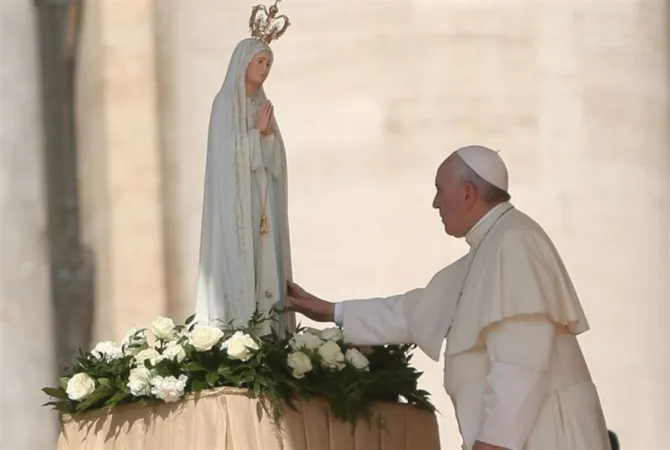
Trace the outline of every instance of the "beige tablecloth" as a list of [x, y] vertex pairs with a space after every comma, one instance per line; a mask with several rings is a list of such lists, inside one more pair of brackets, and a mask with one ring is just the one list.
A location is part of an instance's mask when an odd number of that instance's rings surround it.
[[335, 419], [324, 401], [296, 402], [297, 412], [288, 407], [282, 420], [281, 433], [277, 431], [257, 400], [246, 395], [246, 391], [232, 388], [220, 388], [191, 396], [178, 403], [150, 406], [126, 405], [115, 408], [112, 412], [96, 411], [80, 415], [63, 417], [61, 433], [58, 442], [58, 450], [287, 450], [436, 450], [440, 448], [437, 422], [434, 414], [401, 404], [380, 404], [374, 411], [382, 417], [383, 428], [374, 421], [371, 426], [361, 420], [353, 430], [351, 424]]

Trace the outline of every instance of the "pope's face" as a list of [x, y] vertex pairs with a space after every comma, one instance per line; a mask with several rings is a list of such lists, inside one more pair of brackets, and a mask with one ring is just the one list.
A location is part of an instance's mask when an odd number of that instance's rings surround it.
[[472, 195], [471, 188], [467, 183], [463, 183], [454, 177], [447, 161], [440, 166], [437, 173], [435, 182], [436, 192], [433, 202], [433, 207], [438, 210], [447, 234], [459, 238], [465, 236], [469, 230], [468, 212], [472, 205]]
[[272, 64], [272, 54], [267, 51], [261, 51], [255, 55], [247, 68], [246, 77], [246, 81], [258, 86], [262, 85], [269, 75]]

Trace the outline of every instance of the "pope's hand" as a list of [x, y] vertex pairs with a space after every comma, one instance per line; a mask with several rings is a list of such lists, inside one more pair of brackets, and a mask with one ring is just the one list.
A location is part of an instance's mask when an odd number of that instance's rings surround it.
[[309, 293], [292, 281], [288, 281], [288, 293], [290, 306], [298, 312], [315, 321], [322, 322], [332, 322], [334, 319], [334, 304], [330, 302], [321, 299]]

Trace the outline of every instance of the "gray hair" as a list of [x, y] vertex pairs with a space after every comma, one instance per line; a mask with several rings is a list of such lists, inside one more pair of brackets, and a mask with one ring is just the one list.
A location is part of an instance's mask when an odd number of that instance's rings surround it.
[[510, 201], [511, 197], [509, 193], [495, 186], [482, 178], [473, 170], [467, 165], [459, 155], [455, 154], [449, 158], [449, 169], [452, 175], [458, 182], [463, 184], [468, 183], [472, 183], [479, 192], [483, 200], [488, 204], [493, 204]]

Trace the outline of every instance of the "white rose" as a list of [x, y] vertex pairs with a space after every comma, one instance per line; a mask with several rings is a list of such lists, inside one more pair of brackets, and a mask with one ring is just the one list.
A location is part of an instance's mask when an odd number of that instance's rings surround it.
[[312, 370], [312, 364], [310, 358], [304, 353], [299, 351], [293, 353], [288, 356], [288, 365], [293, 369], [292, 374], [295, 378], [299, 379], [304, 377], [304, 374]]
[[232, 359], [247, 361], [251, 356], [253, 351], [258, 350], [260, 347], [258, 343], [250, 336], [240, 331], [237, 331], [227, 340], [222, 344], [222, 348], [226, 349], [228, 356]]
[[184, 349], [182, 345], [180, 345], [177, 341], [173, 341], [169, 343], [163, 352], [162, 355], [166, 358], [174, 361], [176, 359], [177, 362], [180, 363], [186, 358], [186, 354]]
[[141, 349], [147, 345], [147, 329], [141, 329], [131, 328], [123, 339], [122, 347], [125, 353], [131, 355], [137, 354]]
[[336, 327], [331, 327], [333, 328], [328, 328], [321, 331], [320, 336], [323, 340], [330, 341], [338, 341], [342, 339], [343, 338], [343, 334], [342, 330]]
[[67, 381], [66, 392], [69, 398], [76, 401], [84, 399], [94, 392], [95, 388], [95, 380], [86, 373], [77, 373]]
[[358, 369], [369, 370], [369, 360], [357, 349], [352, 348], [347, 350], [345, 354], [345, 358], [346, 362], [347, 362], [353, 366]]
[[190, 334], [189, 339], [189, 343], [198, 351], [202, 352], [210, 350], [215, 345], [219, 342], [223, 335], [223, 331], [216, 327], [205, 325], [195, 328]]
[[163, 355], [159, 354], [158, 351], [153, 348], [148, 348], [141, 351], [136, 355], [135, 354], [135, 359], [136, 365], [140, 366], [144, 365], [144, 360], [149, 360], [154, 366], [164, 359], [166, 358]]
[[145, 367], [139, 367], [131, 370], [128, 381], [127, 386], [130, 390], [132, 395], [137, 396], [147, 396], [151, 394], [151, 389], [150, 385], [151, 379], [151, 374], [149, 370]]
[[307, 349], [313, 350], [319, 348], [324, 342], [318, 335], [314, 334], [308, 332], [308, 333], [293, 336], [290, 342], [291, 347], [296, 351], [298, 350]]
[[91, 353], [96, 359], [103, 360], [103, 359], [108, 362], [117, 359], [121, 358], [124, 356], [121, 348], [116, 345], [116, 343], [109, 341], [105, 341], [97, 344], [91, 352]]
[[184, 394], [185, 387], [188, 380], [187, 375], [181, 375], [178, 379], [173, 376], [164, 377], [160, 376], [156, 376], [151, 379], [151, 394], [167, 403], [179, 401]]
[[328, 341], [319, 348], [318, 352], [322, 359], [323, 366], [333, 369], [340, 370], [345, 367], [344, 360], [344, 356], [339, 346], [336, 342], [332, 341]]
[[305, 333], [313, 334], [319, 336], [320, 336], [321, 332], [321, 330], [316, 328], [311, 327], [307, 327], [303, 329]]
[[174, 323], [171, 319], [163, 317], [158, 317], [152, 324], [152, 331], [156, 338], [163, 340], [172, 340], [175, 336], [175, 327]]

